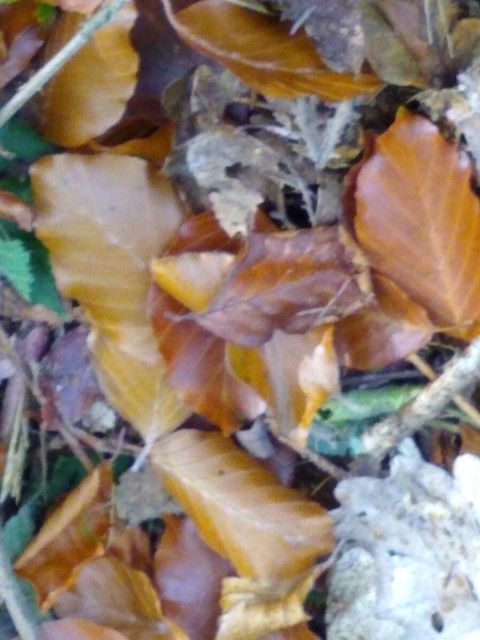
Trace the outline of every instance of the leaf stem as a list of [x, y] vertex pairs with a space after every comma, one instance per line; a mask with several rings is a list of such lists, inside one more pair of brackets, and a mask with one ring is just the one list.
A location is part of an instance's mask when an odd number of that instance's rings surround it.
[[4, 126], [24, 105], [34, 95], [71, 59], [88, 41], [96, 31], [108, 22], [121, 8], [128, 0], [112, 0], [102, 7], [89, 18], [85, 22], [75, 36], [61, 49], [34, 75], [30, 78], [0, 110], [0, 127]]

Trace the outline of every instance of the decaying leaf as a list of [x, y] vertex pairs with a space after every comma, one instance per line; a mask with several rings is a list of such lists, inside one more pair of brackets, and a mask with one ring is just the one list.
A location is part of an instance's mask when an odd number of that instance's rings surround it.
[[165, 518], [166, 527], [154, 558], [155, 577], [154, 581], [159, 593], [165, 615], [181, 626], [188, 635], [189, 640], [211, 640], [215, 635], [220, 608], [221, 579], [232, 573], [232, 567], [226, 560], [214, 552], [202, 541], [190, 519], [171, 516]]
[[131, 568], [116, 558], [102, 557], [83, 564], [74, 573], [71, 587], [61, 595], [55, 606], [56, 613], [63, 617], [71, 617], [87, 619], [97, 624], [115, 629], [130, 640], [188, 640], [187, 636], [182, 632], [178, 626], [164, 618], [156, 592], [147, 575], [140, 571]]
[[267, 582], [289, 580], [310, 568], [315, 559], [331, 550], [332, 544], [329, 517], [319, 505], [307, 500], [297, 491], [281, 486], [276, 477], [219, 433], [184, 429], [164, 437], [153, 451], [153, 465], [162, 476], [168, 490], [182, 506], [195, 523], [202, 538], [218, 553], [228, 558], [241, 576]]
[[[133, 95], [139, 64], [139, 58], [129, 40], [129, 33], [135, 21], [136, 13], [133, 2], [127, 2], [112, 18], [109, 22], [95, 33], [92, 37], [54, 76], [45, 89], [42, 111], [42, 131], [48, 139], [58, 144], [69, 147], [77, 147], [102, 134], [119, 120], [125, 109], [128, 99]], [[65, 13], [55, 26], [47, 46], [46, 57], [51, 57], [75, 35], [84, 20], [84, 16], [77, 13]]]
[[381, 87], [375, 76], [367, 74], [338, 74], [325, 67], [313, 44], [302, 31], [290, 36], [289, 25], [222, 0], [202, 0], [174, 15], [170, 0], [163, 0], [168, 19], [181, 38], [194, 49], [226, 66], [240, 77], [247, 84], [271, 98], [294, 98], [309, 94], [316, 94], [327, 100], [340, 100], [375, 92]]
[[31, 581], [36, 589], [42, 609], [49, 609], [60, 595], [71, 583], [73, 570], [83, 562], [102, 554], [104, 550], [103, 546], [110, 522], [107, 503], [110, 497], [112, 479], [110, 470], [97, 467], [80, 485], [71, 492], [59, 506], [54, 509], [43, 525], [39, 532], [16, 561], [14, 567], [18, 575]]
[[33, 167], [32, 175], [38, 234], [49, 250], [56, 280], [64, 295], [76, 298], [82, 305], [94, 328], [91, 345], [97, 372], [108, 399], [146, 438], [153, 439], [159, 434], [178, 425], [189, 413], [165, 379], [165, 371], [147, 315], [147, 298], [150, 285], [149, 263], [171, 240], [183, 218], [183, 212], [170, 183], [166, 178], [150, 172], [147, 164], [140, 159], [111, 155], [85, 156], [71, 154], [44, 158]]
[[374, 273], [372, 278], [375, 295], [375, 302], [342, 320], [335, 325], [335, 344], [339, 358], [344, 366], [364, 370], [381, 368], [393, 362], [398, 361], [415, 352], [427, 343], [432, 335], [434, 328], [424, 308], [412, 300], [396, 285], [384, 276]]
[[355, 230], [360, 243], [374, 267], [390, 279], [425, 309], [438, 327], [460, 330], [479, 317], [480, 291], [480, 274], [476, 249], [480, 241], [480, 202], [470, 186], [472, 169], [469, 157], [452, 143], [446, 141], [435, 126], [422, 117], [403, 111], [389, 129], [377, 138], [375, 151], [359, 172], [357, 181]]
[[275, 329], [281, 329], [289, 333], [303, 333], [315, 325], [327, 323], [349, 314], [364, 305], [368, 299], [369, 291], [367, 269], [361, 254], [338, 227], [324, 227], [293, 232], [253, 233], [248, 237], [247, 245], [208, 308], [205, 312], [190, 315], [201, 326], [226, 340], [249, 347], [258, 346], [270, 339]]
[[297, 625], [309, 619], [303, 607], [304, 600], [323, 568], [319, 565], [301, 576], [279, 584], [269, 584], [261, 585], [250, 579], [233, 577], [224, 579], [221, 600], [223, 613], [221, 618], [216, 640], [255, 640], [269, 633]]

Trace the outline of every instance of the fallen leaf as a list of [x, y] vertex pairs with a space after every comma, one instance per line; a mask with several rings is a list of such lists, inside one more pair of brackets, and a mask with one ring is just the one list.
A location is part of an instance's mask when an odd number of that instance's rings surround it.
[[374, 268], [390, 279], [414, 300], [425, 308], [432, 320], [438, 327], [460, 329], [479, 317], [480, 291], [480, 275], [476, 251], [480, 238], [480, 208], [478, 199], [471, 187], [472, 169], [469, 157], [454, 144], [446, 141], [435, 126], [422, 117], [403, 111], [389, 129], [377, 138], [375, 152], [361, 169], [357, 181], [355, 230], [359, 241]]
[[365, 370], [382, 368], [392, 363], [403, 359], [417, 351], [429, 341], [435, 329], [429, 319], [425, 309], [408, 297], [401, 289], [385, 276], [374, 273], [372, 277], [373, 287], [376, 297], [374, 303], [341, 320], [335, 326], [335, 344], [339, 358], [343, 365], [350, 368]]
[[308, 435], [308, 429], [316, 412], [330, 395], [339, 391], [339, 373], [336, 355], [333, 346], [333, 327], [328, 325], [310, 330], [304, 334], [287, 334], [282, 331], [276, 331], [268, 342], [258, 349], [251, 349], [231, 343], [227, 344], [227, 354], [230, 366], [237, 377], [253, 387], [268, 403], [273, 413], [278, 432], [304, 446]]
[[17, 223], [20, 228], [27, 231], [31, 230], [33, 214], [31, 207], [11, 192], [0, 189], [0, 218], [4, 218], [13, 222]]
[[[103, 133], [120, 120], [129, 99], [133, 94], [139, 65], [139, 59], [129, 40], [129, 34], [136, 18], [136, 12], [133, 2], [127, 2], [111, 19], [105, 26], [101, 27], [81, 49], [55, 75], [44, 90], [41, 117], [42, 132], [49, 140], [66, 147], [79, 147]], [[84, 16], [77, 13], [64, 13], [56, 24], [47, 44], [46, 55], [49, 59], [76, 34], [84, 20]]]
[[232, 567], [226, 560], [214, 552], [202, 541], [190, 519], [167, 515], [164, 519], [166, 527], [156, 551], [154, 560], [155, 574], [155, 582], [165, 614], [187, 632], [189, 640], [211, 640], [215, 635], [220, 609], [221, 580], [232, 572]]
[[172, 149], [174, 131], [169, 122], [149, 135], [145, 137], [137, 138], [132, 138], [122, 143], [111, 145], [102, 144], [97, 141], [90, 141], [89, 148], [96, 152], [104, 152], [113, 154], [133, 156], [139, 157], [149, 161], [155, 166], [161, 167], [165, 159]]
[[281, 329], [289, 333], [303, 333], [314, 326], [331, 322], [351, 313], [365, 304], [369, 296], [367, 268], [360, 252], [339, 227], [325, 227], [292, 232], [253, 233], [248, 237], [247, 245], [206, 312], [187, 315], [206, 329], [226, 340], [249, 347], [259, 346], [270, 339], [275, 329]]
[[[36, 628], [38, 636], [37, 640], [65, 640], [66, 637], [69, 640], [129, 640], [113, 629], [98, 625], [83, 619], [69, 618], [62, 620], [52, 620], [43, 623]], [[22, 640], [18, 635], [15, 640]]]
[[113, 628], [130, 640], [188, 640], [187, 636], [172, 622], [165, 620], [155, 589], [145, 573], [131, 568], [116, 558], [102, 557], [83, 564], [75, 570], [71, 587], [61, 595], [55, 606], [56, 614], [62, 617], [84, 618], [100, 625]]
[[302, 31], [290, 36], [288, 25], [271, 18], [221, 0], [202, 0], [175, 14], [172, 9], [170, 0], [162, 0], [167, 17], [181, 39], [194, 49], [218, 62], [223, 64], [236, 74], [248, 85], [271, 98], [295, 98], [313, 93], [327, 100], [340, 100], [373, 93], [379, 90], [380, 84], [375, 76], [368, 74], [337, 74], [326, 67], [308, 37]]
[[146, 163], [140, 159], [111, 155], [85, 156], [71, 154], [44, 158], [32, 167], [32, 177], [38, 234], [49, 250], [55, 277], [63, 294], [77, 299], [82, 305], [94, 329], [91, 339], [91, 348], [97, 374], [109, 401], [127, 419], [148, 439], [153, 439], [160, 433], [175, 427], [188, 415], [188, 411], [180, 401], [165, 379], [165, 366], [159, 355], [154, 335], [147, 318], [147, 298], [150, 285], [149, 263], [172, 239], [183, 218], [183, 211], [169, 181], [158, 174], [151, 173]]
[[202, 539], [218, 553], [228, 558], [241, 576], [267, 581], [288, 580], [311, 567], [316, 558], [332, 550], [331, 525], [328, 515], [319, 505], [309, 501], [298, 491], [281, 486], [274, 475], [219, 433], [183, 429], [165, 437], [152, 451], [153, 466], [161, 474], [167, 489], [182, 506], [194, 522]]
[[303, 574], [282, 583], [272, 583], [260, 584], [249, 579], [232, 577], [224, 579], [221, 601], [223, 613], [221, 618], [216, 640], [255, 640], [267, 634], [297, 625], [308, 620], [310, 616], [305, 612], [303, 604], [307, 596], [320, 572], [324, 570], [321, 566], [317, 566]]
[[275, 632], [266, 636], [262, 637], [261, 640], [319, 640], [319, 636], [315, 634], [309, 629], [307, 624], [303, 623], [282, 631]]
[[52, 606], [62, 592], [69, 587], [72, 579], [72, 571], [80, 564], [104, 552], [104, 543], [110, 522], [107, 504], [110, 497], [112, 479], [110, 471], [105, 467], [97, 467], [53, 510], [38, 533], [15, 562], [14, 567], [18, 575], [32, 582], [38, 594], [41, 608], [45, 611]]
[[93, 13], [97, 9], [101, 3], [101, 0], [51, 0], [49, 4], [60, 7], [64, 12], [76, 12], [83, 15], [89, 15]]
[[147, 533], [139, 527], [127, 527], [117, 522], [109, 529], [108, 540], [106, 546], [106, 556], [117, 558], [132, 569], [142, 571], [149, 575], [152, 569], [152, 555], [150, 539]]

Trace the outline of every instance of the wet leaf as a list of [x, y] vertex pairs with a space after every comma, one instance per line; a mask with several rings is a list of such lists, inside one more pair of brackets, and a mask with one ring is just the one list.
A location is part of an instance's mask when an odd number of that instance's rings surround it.
[[131, 568], [116, 558], [102, 557], [83, 564], [75, 571], [70, 589], [61, 595], [55, 607], [56, 613], [62, 617], [71, 617], [87, 619], [97, 624], [115, 629], [130, 640], [188, 640], [187, 636], [174, 624], [165, 620], [154, 587], [145, 573]]
[[249, 347], [258, 346], [270, 339], [275, 329], [281, 329], [289, 333], [303, 333], [314, 326], [330, 322], [346, 315], [363, 306], [368, 299], [368, 278], [365, 264], [360, 253], [343, 232], [336, 227], [325, 227], [294, 232], [260, 233], [250, 233], [245, 251], [241, 253], [234, 266], [207, 310], [190, 316], [203, 327], [226, 340]]
[[432, 320], [438, 327], [459, 329], [479, 317], [480, 293], [480, 274], [476, 248], [480, 241], [480, 207], [478, 199], [471, 187], [472, 169], [469, 157], [452, 143], [446, 141], [435, 126], [422, 117], [403, 111], [392, 126], [376, 140], [376, 150], [360, 171], [357, 182], [355, 230], [360, 243], [374, 267], [381, 273], [389, 278], [414, 300], [425, 308]]
[[372, 278], [376, 302], [343, 319], [335, 325], [335, 344], [339, 358], [344, 366], [361, 370], [378, 369], [407, 357], [425, 345], [430, 339], [434, 330], [425, 309], [411, 299], [397, 286], [385, 276], [374, 274]]
[[[133, 95], [139, 64], [139, 59], [129, 40], [129, 34], [136, 17], [136, 11], [132, 2], [127, 2], [106, 25], [99, 29], [74, 57], [69, 60], [55, 75], [46, 88], [43, 95], [44, 99], [42, 110], [42, 131], [47, 138], [57, 144], [69, 147], [81, 146], [93, 138], [103, 133], [118, 121], [125, 109], [127, 101]], [[56, 24], [48, 42], [46, 52], [47, 57], [51, 57], [76, 34], [84, 20], [84, 16], [77, 13], [65, 13]]]
[[43, 610], [50, 608], [61, 592], [69, 586], [73, 569], [84, 561], [103, 553], [103, 544], [110, 522], [106, 501], [109, 499], [111, 487], [111, 474], [107, 469], [97, 467], [85, 480], [66, 497], [64, 501], [51, 512], [39, 532], [16, 561], [14, 567], [18, 575], [31, 581], [37, 590], [40, 604]]
[[97, 372], [109, 402], [147, 438], [154, 438], [160, 433], [176, 426], [189, 414], [165, 379], [165, 371], [147, 316], [147, 297], [150, 284], [149, 261], [171, 241], [182, 219], [184, 213], [169, 181], [158, 174], [151, 173], [146, 163], [138, 159], [119, 156], [82, 156], [70, 154], [42, 159], [33, 167], [32, 174], [38, 233], [49, 250], [56, 280], [64, 295], [76, 298], [83, 306], [95, 330], [90, 342]]
[[165, 614], [181, 626], [187, 633], [190, 640], [210, 640], [215, 637], [220, 608], [221, 579], [232, 573], [231, 565], [223, 558], [207, 547], [199, 536], [191, 520], [174, 516], [165, 517], [166, 527], [155, 555], [155, 583], [159, 593]]
[[281, 486], [276, 477], [227, 439], [215, 432], [201, 432], [193, 430], [181, 430], [165, 437], [153, 452], [153, 464], [164, 480], [167, 489], [183, 507], [195, 523], [202, 538], [218, 553], [228, 558], [241, 576], [267, 581], [290, 579], [309, 568], [318, 556], [332, 549], [331, 527], [328, 515], [319, 505], [309, 501], [297, 491]]
[[335, 73], [325, 66], [313, 44], [302, 31], [290, 36], [288, 25], [271, 18], [221, 0], [202, 0], [175, 14], [172, 10], [170, 0], [162, 0], [171, 24], [183, 40], [194, 49], [224, 65], [239, 76], [246, 84], [271, 98], [293, 98], [314, 93], [327, 100], [340, 100], [377, 91], [381, 86], [375, 76], [367, 74], [352, 75]]

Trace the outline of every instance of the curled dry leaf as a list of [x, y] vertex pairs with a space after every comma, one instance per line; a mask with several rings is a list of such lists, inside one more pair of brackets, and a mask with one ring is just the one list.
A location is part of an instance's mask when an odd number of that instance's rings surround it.
[[[57, 72], [44, 91], [44, 101], [42, 111], [42, 132], [50, 140], [65, 147], [77, 147], [102, 134], [117, 122], [123, 114], [128, 100], [133, 94], [140, 61], [129, 39], [129, 34], [136, 18], [136, 12], [133, 2], [127, 2], [112, 18], [107, 24], [98, 30], [76, 55], [72, 58]], [[47, 44], [46, 55], [50, 58], [76, 34], [85, 18], [79, 13], [68, 13], [63, 15], [55, 26]]]
[[339, 391], [339, 370], [333, 342], [333, 328], [330, 324], [312, 329], [303, 335], [287, 334], [282, 331], [276, 331], [268, 342], [256, 349], [251, 349], [230, 343], [226, 346], [229, 363], [235, 375], [255, 389], [268, 403], [272, 410], [276, 425], [282, 435], [293, 438], [303, 445], [308, 434], [308, 429], [315, 413], [330, 395]]
[[[37, 640], [64, 640], [68, 637], [68, 640], [128, 640], [127, 638], [113, 629], [95, 624], [87, 620], [74, 618], [47, 621], [37, 627]], [[21, 640], [18, 636], [15, 640]]]
[[437, 327], [461, 329], [479, 317], [480, 299], [480, 275], [477, 251], [480, 241], [480, 203], [471, 187], [472, 169], [469, 157], [454, 144], [446, 141], [435, 126], [423, 117], [414, 115], [404, 110], [389, 129], [376, 140], [375, 152], [360, 170], [357, 180], [355, 229], [359, 242], [375, 268], [390, 279], [426, 310]]
[[289, 333], [303, 333], [314, 326], [331, 322], [351, 313], [364, 305], [370, 297], [368, 269], [361, 253], [343, 230], [337, 227], [324, 227], [293, 232], [251, 233], [245, 247], [206, 312], [188, 315], [206, 329], [226, 340], [249, 347], [259, 346], [270, 339], [275, 329], [281, 329]]
[[387, 278], [377, 273], [371, 277], [376, 298], [375, 302], [335, 324], [335, 344], [339, 358], [344, 366], [364, 370], [380, 368], [411, 355], [427, 343], [435, 329], [428, 317], [425, 309], [408, 297], [400, 288]]
[[256, 640], [270, 633], [295, 626], [309, 619], [309, 615], [305, 612], [303, 604], [316, 579], [324, 567], [317, 566], [301, 575], [282, 583], [269, 583], [263, 584], [244, 578], [233, 577], [224, 579], [221, 600], [223, 614], [221, 618], [216, 640]]
[[375, 76], [367, 74], [352, 75], [335, 73], [326, 67], [309, 38], [302, 32], [291, 35], [287, 24], [222, 0], [201, 0], [174, 15], [170, 0], [162, 0], [169, 20], [179, 37], [195, 50], [223, 64], [236, 74], [248, 85], [271, 98], [295, 98], [310, 94], [318, 95], [327, 100], [341, 100], [378, 91], [381, 85]]
[[56, 613], [62, 617], [84, 618], [103, 626], [113, 628], [130, 640], [189, 640], [178, 626], [164, 618], [156, 592], [147, 575], [142, 572], [131, 568], [116, 558], [102, 557], [83, 564], [75, 571], [70, 589], [62, 594], [55, 606]]
[[309, 568], [318, 556], [329, 553], [332, 547], [331, 523], [327, 513], [318, 505], [305, 499], [300, 492], [281, 486], [275, 476], [220, 434], [185, 429], [164, 437], [151, 453], [154, 467], [161, 474], [167, 489], [191, 517], [204, 541], [218, 553], [228, 558], [241, 576], [267, 581], [289, 580]]
[[183, 211], [169, 181], [160, 175], [151, 173], [147, 164], [140, 159], [111, 155], [85, 156], [71, 154], [43, 158], [32, 167], [32, 176], [38, 235], [49, 250], [55, 277], [62, 294], [78, 299], [94, 328], [91, 344], [97, 372], [109, 401], [123, 415], [149, 440], [176, 426], [189, 414], [166, 380], [164, 364], [158, 352], [155, 339], [147, 317], [147, 298], [150, 285], [149, 263], [154, 256], [161, 252], [174, 235], [183, 217]]
[[190, 519], [176, 516], [165, 516], [166, 527], [156, 552], [154, 561], [155, 575], [154, 581], [160, 596], [165, 614], [187, 632], [189, 640], [211, 640], [215, 635], [220, 609], [221, 580], [232, 572], [232, 567], [224, 558], [215, 553], [202, 541]]
[[62, 592], [69, 587], [75, 567], [104, 552], [104, 544], [110, 521], [107, 504], [110, 497], [112, 482], [111, 471], [105, 467], [97, 467], [84, 481], [69, 494], [61, 504], [54, 509], [43, 525], [39, 532], [16, 561], [14, 567], [18, 575], [31, 581], [37, 591], [41, 607], [45, 610], [51, 607]]

